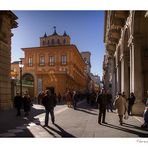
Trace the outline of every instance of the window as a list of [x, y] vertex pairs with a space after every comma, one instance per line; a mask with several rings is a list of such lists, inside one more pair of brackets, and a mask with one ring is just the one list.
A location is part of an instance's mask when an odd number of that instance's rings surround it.
[[64, 46], [66, 44], [66, 40], [64, 38], [63, 42]]
[[61, 64], [64, 65], [67, 63], [67, 56], [66, 55], [62, 55], [61, 60]]
[[55, 64], [55, 57], [53, 56], [49, 56], [49, 65], [52, 66]]
[[48, 40], [48, 45], [50, 45], [50, 40]]
[[40, 66], [45, 65], [45, 58], [42, 54], [39, 58], [39, 65], [42, 65]]
[[56, 44], [55, 43], [55, 40], [53, 38], [52, 40], [52, 45]]
[[43, 39], [43, 44], [42, 42], [43, 46], [45, 45], [45, 41]]
[[29, 57], [28, 62], [28, 66], [31, 67], [33, 66], [33, 58], [31, 57]]
[[58, 38], [57, 43], [60, 44], [60, 40]]

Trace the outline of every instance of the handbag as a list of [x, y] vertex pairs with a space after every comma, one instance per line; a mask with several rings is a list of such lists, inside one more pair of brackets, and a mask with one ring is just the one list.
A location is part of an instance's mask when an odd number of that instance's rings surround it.
[[124, 115], [124, 119], [127, 120], [128, 118], [128, 112], [126, 111]]

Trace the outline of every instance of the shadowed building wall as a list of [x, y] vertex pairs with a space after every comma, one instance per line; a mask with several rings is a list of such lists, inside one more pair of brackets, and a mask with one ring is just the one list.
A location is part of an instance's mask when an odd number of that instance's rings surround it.
[[17, 27], [17, 24], [16, 19], [19, 19], [10, 11], [0, 11], [0, 110], [4, 110], [8, 109], [12, 107], [11, 89], [11, 80], [10, 76], [11, 68], [11, 37], [14, 35], [11, 33], [11, 29]]

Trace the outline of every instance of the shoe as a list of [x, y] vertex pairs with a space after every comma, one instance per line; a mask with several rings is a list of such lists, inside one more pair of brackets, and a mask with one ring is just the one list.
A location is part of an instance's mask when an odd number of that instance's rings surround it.
[[49, 124], [45, 124], [44, 127], [47, 127], [48, 125]]
[[104, 122], [101, 123], [107, 124], [108, 124], [108, 123], [104, 121]]
[[124, 123], [120, 123], [121, 127], [123, 124]]
[[98, 120], [98, 124], [102, 125], [103, 124], [99, 121]]

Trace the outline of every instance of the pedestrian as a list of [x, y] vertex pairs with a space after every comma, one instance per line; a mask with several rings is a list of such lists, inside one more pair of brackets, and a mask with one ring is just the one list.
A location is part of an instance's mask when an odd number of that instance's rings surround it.
[[123, 117], [127, 110], [127, 105], [126, 98], [125, 98], [120, 94], [122, 93], [118, 93], [117, 97], [116, 95], [115, 104], [114, 102], [115, 110], [116, 108], [118, 113], [119, 119], [120, 126], [121, 125], [123, 125]]
[[144, 98], [144, 103], [147, 107], [148, 103], [148, 89], [146, 92], [146, 98]]
[[94, 106], [95, 105], [96, 95], [95, 91], [94, 91], [90, 94], [90, 98], [89, 98], [91, 102], [90, 103], [91, 106]]
[[15, 97], [14, 98], [14, 107], [16, 108], [17, 112], [16, 116], [21, 116], [21, 112], [22, 104], [23, 103], [22, 98], [18, 92], [17, 92]]
[[57, 101], [54, 94], [49, 90], [47, 90], [45, 95], [43, 99], [42, 100], [42, 104], [44, 105], [45, 109], [45, 126], [48, 126], [49, 116], [49, 112], [51, 116], [51, 120], [53, 124], [55, 123], [54, 108], [56, 105]]
[[62, 98], [60, 93], [58, 93], [58, 103], [62, 102], [61, 101], [61, 97]]
[[144, 123], [140, 126], [143, 128], [148, 128], [148, 104], [145, 108], [144, 113], [144, 117], [143, 115], [144, 119]]
[[112, 95], [108, 89], [107, 96], [107, 101], [108, 99], [107, 108], [108, 113], [110, 109], [111, 112], [113, 112], [113, 104]]
[[78, 99], [78, 95], [77, 91], [73, 91], [73, 95], [72, 100], [73, 98], [73, 104], [74, 110], [76, 110]]
[[[103, 88], [101, 92], [98, 96], [97, 101], [99, 110], [98, 123], [100, 124], [105, 123], [103, 124], [107, 124], [107, 122], [105, 122], [106, 112], [107, 105], [108, 101], [107, 99], [107, 95], [104, 89]], [[103, 120], [102, 118], [103, 116]], [[102, 123], [101, 122], [102, 119]]]
[[28, 116], [31, 109], [32, 103], [31, 104], [31, 99], [27, 91], [26, 92], [23, 97], [23, 103], [25, 115], [23, 116], [27, 117]]
[[72, 94], [71, 96], [72, 93], [68, 90], [66, 94], [66, 99], [67, 105], [70, 109], [72, 106]]
[[131, 91], [130, 96], [128, 99], [128, 115], [131, 115], [133, 105], [134, 105], [136, 97], [135, 99], [135, 96], [133, 92], [132, 93]]
[[90, 102], [89, 97], [90, 99], [90, 93], [88, 91], [86, 94], [86, 100], [88, 105]]
[[148, 90], [147, 92], [147, 96], [145, 100], [145, 108], [143, 116], [144, 118], [144, 123], [140, 126], [143, 128], [148, 128]]
[[43, 91], [39, 93], [38, 98], [38, 104], [41, 104], [43, 98], [45, 94], [44, 95], [44, 91]]

